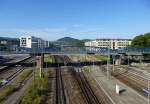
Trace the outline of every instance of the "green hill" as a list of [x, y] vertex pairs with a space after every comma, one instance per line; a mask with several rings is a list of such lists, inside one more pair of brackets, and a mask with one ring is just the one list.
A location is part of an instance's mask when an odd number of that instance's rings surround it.
[[84, 41], [77, 39], [69, 37], [63, 37], [65, 38], [61, 38], [56, 41], [55, 40], [55, 44], [63, 45], [68, 46], [78, 46], [76, 47], [84, 46]]

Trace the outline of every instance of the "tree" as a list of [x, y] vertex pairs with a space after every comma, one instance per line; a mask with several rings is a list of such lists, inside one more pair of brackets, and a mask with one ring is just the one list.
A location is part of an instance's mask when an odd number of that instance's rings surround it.
[[83, 47], [84, 45], [84, 41], [80, 41], [82, 40], [78, 41], [77, 41], [75, 45], [75, 46], [79, 47]]
[[150, 33], [145, 33], [147, 34], [140, 35], [135, 37], [132, 41], [132, 46], [131, 44], [132, 47], [143, 48], [145, 47], [150, 48]]

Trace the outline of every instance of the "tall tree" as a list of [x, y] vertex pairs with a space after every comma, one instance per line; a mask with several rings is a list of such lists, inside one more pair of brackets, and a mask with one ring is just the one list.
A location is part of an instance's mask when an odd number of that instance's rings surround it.
[[143, 48], [145, 47], [150, 48], [150, 33], [145, 33], [147, 34], [140, 35], [135, 37], [132, 41], [132, 46], [131, 44], [132, 47]]

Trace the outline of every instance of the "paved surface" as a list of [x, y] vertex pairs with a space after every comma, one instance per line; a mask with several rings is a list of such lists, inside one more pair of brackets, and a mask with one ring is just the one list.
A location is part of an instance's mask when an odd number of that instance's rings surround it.
[[[105, 92], [111, 97], [111, 100], [113, 100], [114, 104], [146, 104], [148, 103], [146, 98], [142, 96], [134, 90], [131, 88], [127, 86], [123, 83], [113, 77], [112, 76], [109, 80], [108, 77], [98, 68], [100, 67], [95, 67], [95, 70], [93, 71], [91, 71], [91, 75], [94, 76], [95, 80], [99, 83], [100, 86], [104, 88]], [[116, 94], [115, 90], [116, 84], [120, 85], [121, 87], [126, 89], [126, 91], [121, 94], [120, 95]]]

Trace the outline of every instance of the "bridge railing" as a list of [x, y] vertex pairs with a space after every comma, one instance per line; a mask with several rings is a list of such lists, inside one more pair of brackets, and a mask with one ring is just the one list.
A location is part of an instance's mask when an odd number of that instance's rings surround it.
[[141, 53], [145, 54], [143, 53], [148, 54], [146, 53], [150, 54], [150, 48], [134, 48], [130, 47], [122, 49], [112, 49], [108, 48], [94, 47], [73, 47], [69, 46], [71, 47], [67, 47], [51, 48], [35, 49], [26, 49], [24, 48], [20, 50], [22, 51], [8, 52], [0, 51], [0, 54], [22, 54], [37, 53], [73, 53], [71, 54], [76, 53], [76, 54], [79, 53], [93, 53], [104, 54], [108, 54], [109, 51], [111, 54], [124, 53]]

